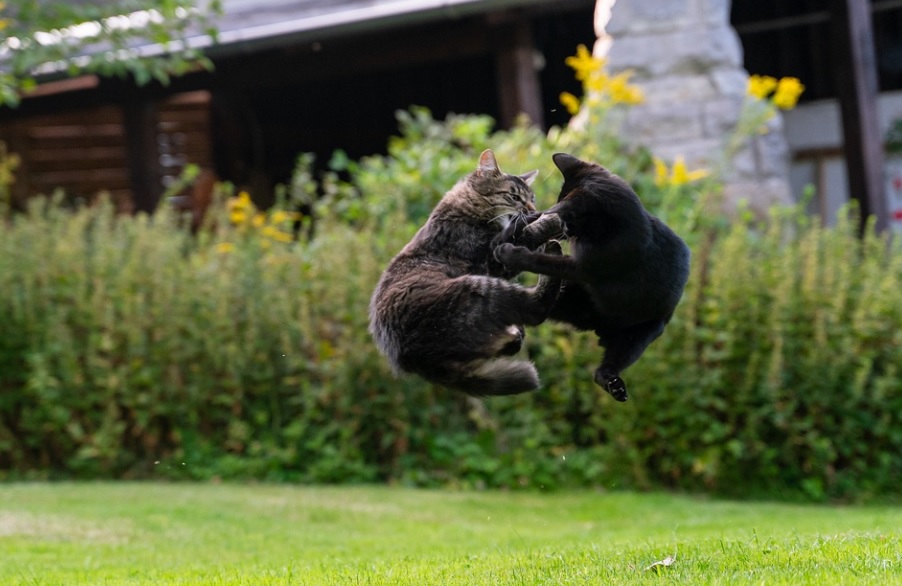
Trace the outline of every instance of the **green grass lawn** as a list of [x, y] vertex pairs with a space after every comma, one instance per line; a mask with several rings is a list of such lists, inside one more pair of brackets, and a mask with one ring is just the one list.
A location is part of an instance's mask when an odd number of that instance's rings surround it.
[[[0, 484], [0, 585], [158, 584], [267, 585], [308, 584], [452, 585], [494, 584], [902, 584], [902, 508], [813, 506], [730, 502], [657, 494], [446, 492], [377, 487], [298, 487], [294, 486], [126, 483]], [[645, 569], [668, 556], [676, 556], [671, 565]]]

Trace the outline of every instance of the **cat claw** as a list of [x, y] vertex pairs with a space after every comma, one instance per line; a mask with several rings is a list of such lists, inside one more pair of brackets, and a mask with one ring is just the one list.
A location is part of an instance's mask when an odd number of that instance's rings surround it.
[[497, 238], [502, 242], [514, 242], [520, 238], [529, 224], [533, 222], [541, 216], [542, 212], [536, 211], [516, 214], [512, 217], [510, 222]]
[[542, 251], [546, 254], [557, 256], [562, 255], [562, 249], [561, 245], [558, 241], [554, 240], [550, 240], [544, 244]]
[[619, 402], [625, 402], [629, 399], [625, 382], [617, 375], [609, 376], [596, 372], [595, 377], [595, 382], [609, 393], [613, 398]]
[[628, 399], [628, 394], [625, 385], [621, 379], [617, 378], [614, 382], [613, 380], [606, 389], [617, 402], [626, 402]]

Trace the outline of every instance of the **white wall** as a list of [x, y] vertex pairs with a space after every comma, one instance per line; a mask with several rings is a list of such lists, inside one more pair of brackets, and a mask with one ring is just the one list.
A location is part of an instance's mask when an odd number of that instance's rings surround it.
[[[790, 182], [793, 194], [800, 198], [807, 186], [813, 186], [816, 192], [811, 210], [821, 213], [828, 221], [835, 217], [837, 210], [849, 200], [845, 163], [842, 154], [842, 132], [839, 105], [836, 100], [825, 100], [801, 105], [783, 114], [785, 132], [792, 159]], [[885, 169], [886, 185], [890, 222], [894, 229], [902, 232], [902, 157], [897, 155], [887, 158]], [[878, 117], [881, 135], [887, 131], [894, 119], [902, 118], [902, 91], [881, 93], [878, 100]]]

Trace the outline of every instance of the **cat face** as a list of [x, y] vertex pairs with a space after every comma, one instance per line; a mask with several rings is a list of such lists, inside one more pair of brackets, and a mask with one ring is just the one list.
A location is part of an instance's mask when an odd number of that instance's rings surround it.
[[521, 175], [511, 175], [503, 173], [498, 166], [495, 156], [491, 150], [485, 150], [480, 157], [477, 169], [470, 177], [470, 184], [474, 191], [484, 198], [484, 203], [490, 207], [494, 216], [500, 218], [535, 210], [535, 195], [530, 187], [538, 173], [537, 169]]

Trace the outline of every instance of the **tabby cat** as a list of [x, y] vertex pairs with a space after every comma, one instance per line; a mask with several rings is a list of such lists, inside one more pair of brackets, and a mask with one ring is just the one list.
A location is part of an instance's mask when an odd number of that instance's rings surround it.
[[[493, 257], [493, 245], [512, 217], [534, 210], [534, 194], [529, 187], [538, 171], [518, 176], [501, 173], [493, 153], [489, 149], [481, 154], [477, 168], [442, 197], [425, 224], [390, 263], [382, 275], [370, 302], [370, 331], [378, 347], [395, 369], [416, 374], [431, 382], [474, 395], [506, 395], [532, 391], [539, 387], [538, 373], [531, 362], [512, 358], [521, 348], [525, 325], [537, 325], [546, 319], [559, 293], [560, 279], [541, 277], [535, 287], [527, 288], [505, 280], [514, 275]], [[560, 244], [553, 242], [545, 245], [545, 254], [561, 254]]]
[[[583, 161], [559, 152], [552, 157], [564, 180], [557, 204], [540, 215], [532, 214], [527, 228], [513, 223], [502, 234], [501, 241], [512, 240], [516, 243], [504, 242], [495, 250], [496, 257], [512, 270], [523, 270], [564, 279], [563, 289], [549, 319], [570, 323], [580, 330], [594, 330], [605, 353], [593, 379], [619, 401], [627, 401], [627, 388], [619, 373], [635, 362], [655, 339], [660, 336], [673, 314], [689, 276], [690, 251], [684, 241], [659, 219], [647, 212], [636, 195], [626, 182], [599, 165]], [[571, 256], [554, 256], [530, 251], [550, 237], [559, 237], [566, 234], [571, 244]]]

